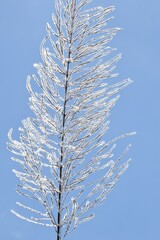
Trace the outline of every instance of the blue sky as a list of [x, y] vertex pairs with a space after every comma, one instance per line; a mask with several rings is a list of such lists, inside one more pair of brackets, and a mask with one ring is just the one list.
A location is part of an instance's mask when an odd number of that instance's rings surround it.
[[[151, 2], [143, 0], [137, 0], [131, 1], [125, 0], [121, 1], [115, 0], [99, 0], [97, 4], [105, 6], [116, 5], [116, 10], [114, 13], [115, 19], [113, 25], [124, 28], [111, 43], [111, 47], [117, 47], [118, 51], [123, 53], [123, 59], [118, 63], [119, 80], [129, 77], [134, 80], [133, 84], [124, 90], [119, 101], [113, 111], [111, 117], [110, 137], [134, 130], [138, 133], [136, 137], [129, 138], [126, 142], [132, 142], [132, 147], [130, 154], [132, 161], [129, 170], [125, 173], [114, 189], [105, 203], [95, 211], [97, 217], [90, 222], [82, 225], [68, 239], [74, 240], [87, 239], [98, 240], [143, 240], [160, 239], [160, 223], [159, 219], [160, 213], [160, 160], [159, 156], [160, 142], [160, 79], [159, 74], [160, 62], [159, 58], [160, 54], [160, 13], [159, 15], [160, 4], [159, 0], [154, 0]], [[13, 1], [5, 0], [0, 0], [0, 84], [1, 88], [0, 101], [1, 118], [0, 119], [0, 148], [1, 152], [0, 171], [0, 225], [1, 239], [6, 240], [32, 240], [55, 239], [52, 230], [30, 224], [17, 218], [10, 213], [10, 209], [15, 208], [15, 203], [18, 199], [18, 196], [15, 192], [15, 187], [17, 180], [11, 171], [15, 165], [10, 159], [10, 153], [6, 150], [7, 132], [12, 126], [16, 132], [23, 119], [30, 115], [30, 110], [28, 106], [28, 94], [25, 87], [27, 75], [34, 72], [33, 63], [40, 61], [39, 46], [43, 37], [45, 36], [45, 25], [47, 21], [51, 22], [51, 14], [53, 10], [54, 0], [34, 0], [30, 1], [18, 0]], [[93, 5], [97, 2], [93, 0]]]

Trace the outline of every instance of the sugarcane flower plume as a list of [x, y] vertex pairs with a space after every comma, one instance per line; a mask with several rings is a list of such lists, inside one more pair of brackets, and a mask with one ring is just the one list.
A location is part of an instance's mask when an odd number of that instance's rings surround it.
[[[12, 128], [9, 132], [9, 138], [8, 149], [16, 156], [11, 159], [19, 164], [19, 168], [13, 171], [19, 179], [19, 183], [17, 187], [17, 193], [21, 195], [24, 202], [16, 202], [23, 214], [18, 211], [12, 210], [15, 215], [27, 221], [45, 226], [54, 228], [57, 235], [57, 240], [61, 240], [74, 230], [80, 224], [90, 220], [94, 217], [92, 209], [102, 204], [120, 177], [128, 167], [130, 161], [120, 161], [129, 150], [130, 144], [115, 160], [114, 153], [118, 140], [135, 133], [128, 133], [107, 141], [105, 139], [109, 129], [109, 120], [110, 112], [119, 98], [119, 91], [133, 82], [129, 79], [113, 83], [112, 78], [118, 77], [114, 72], [116, 64], [122, 56], [118, 54], [113, 56], [115, 49], [109, 47], [109, 43], [120, 29], [116, 27], [112, 28], [108, 27], [114, 7], [99, 7], [89, 8], [91, 0], [55, 0], [55, 10], [52, 16], [52, 23], [46, 25], [47, 34], [40, 47], [42, 63], [34, 64], [38, 74], [27, 77], [27, 88], [30, 95], [29, 102], [34, 115], [22, 121], [22, 127], [19, 128], [20, 134], [18, 141], [12, 139]], [[31, 207], [34, 202], [36, 207]]]

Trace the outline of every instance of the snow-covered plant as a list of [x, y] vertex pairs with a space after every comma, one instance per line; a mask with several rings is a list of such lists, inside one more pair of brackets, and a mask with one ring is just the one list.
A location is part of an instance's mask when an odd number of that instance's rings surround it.
[[[33, 223], [55, 228], [57, 235], [57, 240], [63, 239], [80, 224], [94, 218], [91, 210], [103, 202], [119, 178], [128, 167], [128, 161], [121, 163], [119, 162], [129, 149], [130, 145], [123, 152], [118, 159], [114, 159], [113, 153], [115, 149], [116, 141], [134, 133], [125, 134], [106, 142], [104, 136], [110, 127], [108, 119], [111, 110], [119, 98], [118, 92], [132, 82], [130, 78], [111, 85], [109, 79], [118, 76], [113, 71], [117, 62], [121, 57], [120, 53], [113, 57], [108, 57], [115, 49], [110, 48], [108, 44], [120, 29], [105, 27], [112, 18], [107, 16], [114, 10], [114, 7], [99, 7], [86, 9], [91, 0], [55, 0], [55, 12], [52, 16], [52, 24], [46, 26], [47, 34], [41, 45], [40, 50], [43, 63], [34, 64], [39, 76], [33, 75], [27, 79], [27, 88], [30, 94], [30, 106], [36, 117], [30, 117], [22, 121], [23, 126], [19, 128], [20, 132], [19, 141], [11, 139], [12, 131], [10, 129], [8, 149], [17, 156], [11, 158], [20, 164], [20, 168], [13, 171], [20, 181], [18, 185], [17, 192], [24, 197], [24, 203], [17, 202], [18, 206], [31, 213], [25, 216], [16, 212], [12, 211], [16, 216]], [[30, 205], [31, 200], [37, 201], [35, 208]], [[31, 85], [31, 78], [36, 84], [33, 91]]]

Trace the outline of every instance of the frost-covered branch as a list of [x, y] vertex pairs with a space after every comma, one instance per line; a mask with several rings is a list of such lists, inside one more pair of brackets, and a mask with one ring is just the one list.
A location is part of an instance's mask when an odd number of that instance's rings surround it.
[[[22, 121], [23, 126], [19, 128], [20, 134], [19, 141], [12, 139], [12, 130], [10, 130], [8, 148], [16, 156], [11, 159], [19, 164], [22, 170], [12, 170], [21, 182], [17, 187], [17, 192], [27, 199], [27, 205], [17, 202], [19, 207], [31, 213], [31, 217], [26, 217], [13, 210], [12, 212], [17, 216], [28, 221], [45, 226], [54, 227], [57, 233], [57, 240], [63, 239], [81, 223], [88, 221], [94, 217], [90, 211], [102, 203], [113, 188], [117, 181], [128, 167], [129, 161], [121, 163], [121, 159], [125, 156], [131, 146], [129, 145], [117, 161], [114, 156], [114, 151], [119, 140], [135, 133], [128, 133], [106, 142], [105, 135], [109, 129], [109, 118], [111, 110], [119, 99], [119, 92], [125, 87], [129, 85], [132, 81], [128, 79], [112, 84], [107, 80], [118, 76], [114, 72], [116, 64], [121, 58], [120, 54], [113, 56], [114, 50], [108, 44], [120, 29], [107, 27], [108, 22], [113, 18], [109, 14], [113, 12], [114, 7], [99, 7], [86, 9], [91, 0], [55, 0], [55, 12], [52, 16], [52, 24], [47, 23], [46, 29], [47, 35], [42, 42], [40, 50], [42, 63], [34, 64], [38, 74], [27, 77], [27, 86], [30, 96], [30, 107], [36, 118], [30, 117]], [[28, 203], [33, 200], [37, 201], [40, 206], [40, 210], [29, 207]]]

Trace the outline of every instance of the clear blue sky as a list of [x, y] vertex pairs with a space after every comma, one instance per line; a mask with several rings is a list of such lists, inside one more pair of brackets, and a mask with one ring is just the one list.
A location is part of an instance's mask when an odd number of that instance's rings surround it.
[[[159, 74], [160, 62], [159, 58], [160, 54], [160, 0], [149, 1], [143, 0], [125, 0], [121, 1], [115, 0], [98, 0], [98, 4], [103, 6], [114, 5], [116, 6], [114, 25], [124, 28], [110, 45], [118, 48], [118, 52], [123, 52], [123, 58], [118, 66], [119, 76], [119, 80], [130, 77], [134, 80], [134, 84], [123, 91], [119, 102], [112, 112], [111, 121], [110, 137], [115, 136], [129, 131], [136, 130], [138, 135], [127, 140], [133, 144], [130, 154], [132, 161], [130, 168], [123, 176], [103, 206], [99, 207], [96, 211], [96, 218], [88, 223], [82, 225], [67, 239], [74, 240], [90, 240], [143, 240], [160, 239], [160, 159], [159, 155], [160, 143], [160, 78]], [[40, 43], [45, 34], [45, 25], [47, 21], [51, 21], [51, 14], [53, 10], [54, 0], [16, 0], [12, 1], [6, 0], [0, 0], [0, 7], [0, 109], [1, 113], [0, 122], [0, 149], [1, 153], [0, 170], [0, 238], [3, 240], [53, 240], [55, 238], [51, 230], [27, 223], [17, 218], [10, 213], [10, 209], [15, 207], [15, 202], [19, 199], [15, 191], [15, 186], [17, 180], [11, 171], [15, 165], [10, 159], [10, 154], [6, 148], [7, 134], [8, 130], [12, 127], [17, 130], [23, 119], [30, 115], [30, 110], [28, 106], [28, 94], [25, 87], [26, 76], [34, 72], [33, 63], [40, 61], [39, 48]]]

